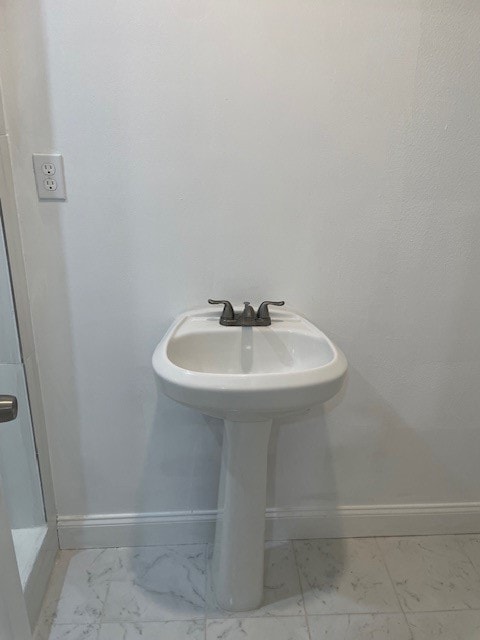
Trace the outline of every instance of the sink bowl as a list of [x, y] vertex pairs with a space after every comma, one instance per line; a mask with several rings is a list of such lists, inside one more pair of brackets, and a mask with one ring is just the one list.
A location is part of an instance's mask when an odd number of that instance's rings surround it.
[[302, 411], [329, 399], [339, 391], [348, 367], [344, 355], [321, 331], [300, 315], [284, 309], [271, 313], [272, 323], [269, 327], [226, 327], [219, 324], [218, 313], [206, 308], [181, 314], [174, 322], [154, 352], [153, 366], [160, 379], [164, 393], [175, 400], [211, 416], [236, 421], [261, 421], [281, 415]]
[[331, 398], [340, 390], [347, 368], [346, 358], [327, 336], [302, 316], [289, 310], [271, 311], [271, 326], [241, 327], [219, 325], [219, 313], [207, 308], [184, 313], [175, 320], [155, 350], [152, 362], [165, 394], [180, 403], [208, 415], [224, 419], [225, 431], [223, 442], [212, 574], [214, 593], [221, 608], [231, 611], [252, 610], [261, 605], [263, 595], [264, 548], [268, 442], [273, 418], [302, 412]]

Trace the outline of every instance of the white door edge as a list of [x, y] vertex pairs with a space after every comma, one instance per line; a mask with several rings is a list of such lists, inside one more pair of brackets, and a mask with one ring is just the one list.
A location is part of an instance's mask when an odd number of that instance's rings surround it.
[[16, 560], [14, 546], [0, 479], [0, 639], [5, 640], [31, 640], [31, 631], [28, 619], [26, 607]]

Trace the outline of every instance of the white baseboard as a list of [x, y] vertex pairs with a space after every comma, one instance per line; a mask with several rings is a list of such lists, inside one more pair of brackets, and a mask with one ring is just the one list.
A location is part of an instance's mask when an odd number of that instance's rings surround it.
[[[346, 506], [324, 509], [291, 508], [279, 509], [268, 509], [266, 516], [266, 540], [349, 537], [419, 535], [480, 533], [480, 502], [468, 503], [365, 506]], [[61, 516], [58, 520], [59, 541], [61, 549], [68, 549], [200, 543], [213, 541], [216, 512], [212, 511], [172, 512], [140, 514], [115, 514], [80, 516]]]

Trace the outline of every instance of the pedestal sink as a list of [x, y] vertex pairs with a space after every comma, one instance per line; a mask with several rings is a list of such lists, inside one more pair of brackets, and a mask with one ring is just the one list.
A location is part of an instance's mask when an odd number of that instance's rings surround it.
[[173, 323], [155, 350], [152, 361], [165, 394], [178, 402], [210, 416], [223, 418], [225, 426], [219, 492], [219, 503], [213, 560], [213, 585], [218, 604], [226, 610], [239, 611], [258, 608], [262, 603], [267, 467], [267, 451], [272, 422], [277, 417], [302, 412], [333, 397], [341, 388], [347, 368], [346, 358], [326, 335], [299, 314], [283, 309], [271, 313], [272, 325], [264, 327], [227, 327], [219, 325], [219, 313], [207, 308], [182, 313]]

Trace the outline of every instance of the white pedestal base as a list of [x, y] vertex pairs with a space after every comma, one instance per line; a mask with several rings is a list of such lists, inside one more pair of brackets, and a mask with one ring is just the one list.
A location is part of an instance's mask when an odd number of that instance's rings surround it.
[[215, 596], [221, 608], [231, 611], [240, 611], [258, 608], [263, 602], [264, 547], [267, 467], [267, 453], [272, 421], [250, 423], [225, 420], [225, 426], [219, 492], [218, 514], [216, 528], [213, 562], [213, 581]]

